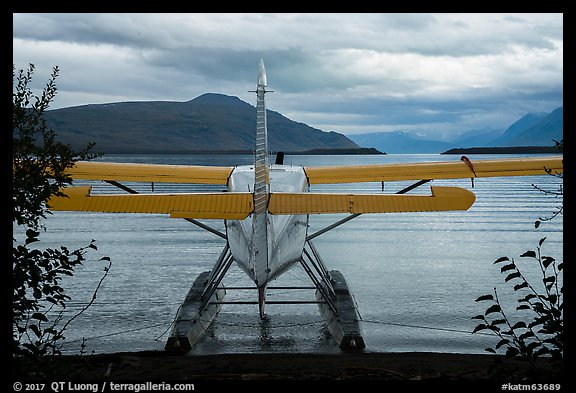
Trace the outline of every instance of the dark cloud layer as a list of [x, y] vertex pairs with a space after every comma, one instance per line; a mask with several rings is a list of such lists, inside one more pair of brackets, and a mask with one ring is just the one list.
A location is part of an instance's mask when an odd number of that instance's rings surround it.
[[17, 68], [25, 68], [29, 62], [37, 66], [35, 81], [40, 89], [55, 64], [62, 70], [56, 84], [60, 89], [52, 108], [85, 104], [132, 100], [158, 100], [187, 101], [209, 91], [236, 96], [253, 104], [258, 60], [263, 57], [267, 68], [269, 87], [275, 91], [268, 100], [269, 108], [318, 128], [346, 133], [408, 129], [436, 133], [440, 137], [482, 127], [504, 128], [526, 112], [548, 112], [563, 104], [563, 18], [561, 14], [325, 14], [13, 14], [13, 60]]

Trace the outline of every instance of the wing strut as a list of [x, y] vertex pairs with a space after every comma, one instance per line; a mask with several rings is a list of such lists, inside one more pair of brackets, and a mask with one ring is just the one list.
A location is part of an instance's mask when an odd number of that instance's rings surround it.
[[[342, 219], [342, 220], [336, 222], [306, 237], [306, 241], [309, 241], [337, 227], [361, 215], [363, 213], [356, 213]], [[421, 180], [395, 193], [396, 194], [403, 194], [408, 192], [426, 183], [431, 181], [431, 179], [427, 179], [425, 180]]]

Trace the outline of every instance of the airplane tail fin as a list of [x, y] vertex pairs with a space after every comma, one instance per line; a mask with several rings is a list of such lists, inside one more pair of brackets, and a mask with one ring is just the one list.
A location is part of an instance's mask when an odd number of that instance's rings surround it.
[[259, 289], [259, 299], [260, 317], [264, 318], [265, 290], [265, 286], [269, 270], [268, 261], [268, 222], [267, 213], [270, 187], [269, 182], [268, 142], [267, 133], [267, 123], [265, 101], [266, 88], [267, 84], [266, 75], [263, 60], [260, 60], [258, 69], [257, 98], [257, 119], [255, 153], [255, 162], [254, 169], [255, 173], [254, 194], [254, 208], [252, 226], [252, 258], [255, 267], [259, 267], [260, 271], [255, 271], [256, 283]]
[[260, 60], [258, 72], [257, 99], [257, 120], [255, 150], [255, 182], [254, 186], [255, 206], [255, 213], [262, 213], [266, 212], [269, 189], [269, 168], [268, 149], [267, 126], [267, 122], [265, 102], [266, 84], [266, 75], [264, 65], [262, 60]]

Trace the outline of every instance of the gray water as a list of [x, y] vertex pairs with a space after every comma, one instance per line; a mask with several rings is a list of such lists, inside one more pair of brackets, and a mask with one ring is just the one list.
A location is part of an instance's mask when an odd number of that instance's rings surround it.
[[[542, 277], [537, 264], [519, 256], [529, 249], [535, 250], [540, 239], [546, 237], [542, 253], [563, 261], [563, 219], [561, 215], [535, 230], [533, 221], [552, 214], [563, 201], [536, 190], [533, 184], [556, 191], [562, 181], [549, 175], [482, 179], [475, 179], [473, 189], [470, 179], [436, 180], [412, 192], [429, 194], [429, 185], [459, 186], [470, 189], [478, 196], [475, 204], [466, 212], [434, 212], [363, 215], [313, 240], [329, 270], [341, 270], [355, 296], [362, 319], [367, 352], [396, 352], [429, 351], [459, 353], [485, 353], [483, 349], [498, 342], [495, 336], [471, 333], [478, 321], [470, 318], [485, 311], [486, 304], [474, 302], [478, 296], [491, 293], [495, 286], [507, 309], [514, 310], [517, 297], [494, 261], [503, 256], [513, 257], [536, 286]], [[71, 249], [82, 247], [95, 238], [98, 250], [87, 253], [87, 261], [65, 285], [72, 300], [64, 315], [71, 317], [90, 301], [106, 266], [103, 256], [111, 257], [112, 266], [97, 293], [96, 301], [67, 327], [64, 351], [68, 353], [102, 353], [126, 351], [162, 350], [179, 306], [197, 275], [211, 269], [225, 244], [224, 240], [186, 221], [159, 215], [56, 212], [46, 222], [48, 231], [42, 234], [38, 246], [44, 248], [65, 245]], [[275, 352], [336, 353], [340, 351], [326, 332], [316, 304], [300, 305], [267, 305], [265, 321], [259, 319], [257, 305], [224, 305], [205, 338], [192, 349], [191, 354]], [[285, 165], [336, 165], [458, 160], [457, 156], [433, 155], [324, 156], [286, 156]], [[110, 161], [205, 165], [238, 165], [253, 163], [250, 156], [158, 155], [112, 155], [101, 159]], [[381, 183], [313, 186], [312, 192], [381, 192]], [[275, 286], [310, 285], [310, 280], [301, 267], [297, 266], [274, 282]], [[278, 290], [269, 292], [268, 300], [313, 300], [313, 291], [292, 291]], [[214, 191], [221, 186], [155, 185], [155, 191]], [[234, 266], [223, 281], [225, 286], [251, 286], [242, 271]], [[340, 215], [311, 216], [309, 234], [345, 217]], [[256, 291], [228, 291], [228, 300], [256, 300]], [[385, 192], [395, 192], [414, 182], [385, 183]], [[490, 159], [516, 156], [469, 155], [470, 159]], [[203, 220], [206, 224], [224, 232], [221, 221]], [[93, 183], [97, 192], [105, 187], [103, 183]], [[147, 184], [141, 191], [151, 191]]]

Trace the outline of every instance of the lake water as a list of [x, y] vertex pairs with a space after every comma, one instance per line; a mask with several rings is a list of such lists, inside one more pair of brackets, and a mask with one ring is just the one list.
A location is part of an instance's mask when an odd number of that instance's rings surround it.
[[[436, 180], [412, 192], [428, 194], [430, 185], [460, 186], [472, 190], [478, 198], [470, 210], [463, 212], [439, 212], [363, 215], [313, 240], [329, 270], [338, 270], [343, 273], [358, 303], [368, 352], [396, 352], [429, 351], [461, 353], [485, 353], [483, 349], [498, 342], [494, 335], [470, 334], [478, 322], [470, 318], [485, 311], [487, 304], [474, 302], [478, 296], [491, 293], [495, 286], [506, 308], [515, 309], [517, 297], [494, 261], [503, 256], [513, 257], [536, 286], [541, 279], [537, 264], [519, 256], [529, 249], [535, 250], [540, 239], [546, 237], [542, 253], [563, 261], [563, 219], [561, 215], [535, 229], [534, 220], [551, 215], [562, 202], [561, 198], [546, 195], [534, 188], [533, 184], [556, 191], [562, 180], [549, 176], [476, 179], [472, 188], [470, 179]], [[56, 212], [46, 220], [47, 232], [42, 234], [38, 246], [44, 248], [64, 245], [74, 250], [95, 239], [99, 250], [88, 252], [86, 264], [65, 284], [72, 299], [65, 316], [74, 315], [90, 300], [106, 265], [98, 259], [105, 256], [111, 257], [112, 267], [98, 292], [95, 303], [68, 326], [64, 350], [68, 353], [98, 353], [163, 349], [178, 308], [198, 274], [211, 269], [225, 244], [223, 239], [183, 220], [157, 215]], [[248, 352], [299, 352], [336, 353], [340, 351], [330, 337], [325, 334], [324, 322], [315, 304], [302, 305], [266, 305], [267, 320], [259, 320], [257, 305], [224, 305], [207, 335], [190, 353], [197, 354]], [[320, 156], [286, 156], [285, 165], [334, 165], [459, 160], [459, 156], [427, 155]], [[155, 155], [111, 155], [101, 159], [106, 161], [206, 165], [239, 165], [252, 163], [252, 156]], [[313, 186], [312, 192], [381, 192], [381, 183]], [[274, 282], [276, 286], [309, 285], [310, 281], [302, 268], [297, 266]], [[313, 299], [313, 291], [277, 291], [269, 292], [268, 300]], [[155, 184], [155, 191], [217, 191], [221, 186], [183, 186]], [[311, 216], [309, 234], [345, 217], [340, 215]], [[225, 286], [245, 286], [252, 285], [235, 265], [224, 279]], [[227, 300], [256, 300], [256, 291], [229, 291]], [[385, 192], [393, 193], [415, 182], [385, 183]], [[201, 221], [223, 232], [225, 227], [221, 221]], [[517, 156], [469, 155], [470, 160]], [[104, 187], [103, 183], [95, 183], [97, 191]]]

